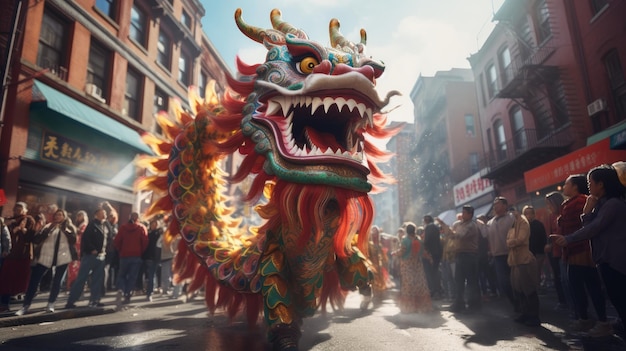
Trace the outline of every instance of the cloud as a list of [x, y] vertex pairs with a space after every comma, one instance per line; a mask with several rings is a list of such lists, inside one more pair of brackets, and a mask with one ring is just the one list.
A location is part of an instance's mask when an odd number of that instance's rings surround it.
[[387, 67], [384, 75], [379, 79], [378, 86], [381, 93], [395, 89], [399, 91], [405, 96], [394, 103], [402, 102], [403, 108], [389, 115], [392, 120], [413, 121], [413, 107], [409, 95], [420, 74], [427, 76], [433, 76], [439, 70], [447, 71], [451, 68], [470, 68], [467, 58], [475, 46], [475, 38], [471, 33], [462, 31], [448, 22], [432, 19], [425, 19], [414, 16], [406, 16], [399, 21], [385, 42], [378, 42], [368, 43], [368, 53], [377, 59], [384, 61]]

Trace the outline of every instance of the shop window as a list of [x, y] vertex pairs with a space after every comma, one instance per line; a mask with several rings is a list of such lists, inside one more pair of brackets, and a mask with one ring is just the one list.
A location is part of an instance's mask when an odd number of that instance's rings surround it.
[[466, 135], [470, 137], [475, 137], [476, 132], [475, 131], [475, 120], [473, 115], [471, 114], [466, 114], [465, 117], [465, 123]]
[[131, 10], [130, 34], [130, 38], [142, 46], [146, 48], [147, 30], [147, 17], [144, 11], [134, 4]]
[[178, 68], [178, 81], [185, 86], [188, 86], [190, 83], [191, 61], [189, 57], [186, 53], [181, 51], [179, 59]]
[[123, 114], [136, 120], [141, 122], [141, 110], [140, 105], [141, 101], [142, 83], [142, 78], [140, 74], [133, 69], [129, 68], [127, 74], [126, 81], [125, 100], [124, 105]]
[[542, 1], [538, 1], [535, 7], [535, 16], [537, 28], [537, 38], [539, 43], [544, 42], [551, 34], [551, 29], [549, 21], [550, 18], [547, 4], [545, 0], [540, 0]]
[[87, 67], [87, 80], [86, 93], [98, 99], [106, 99], [108, 88], [109, 67], [110, 57], [110, 52], [104, 47], [92, 38], [90, 46], [89, 60]]
[[157, 46], [157, 62], [167, 69], [169, 71], [171, 68], [171, 61], [172, 45], [170, 37], [161, 29], [159, 35]]
[[43, 16], [38, 48], [37, 65], [42, 68], [47, 69], [53, 74], [63, 80], [67, 80], [67, 66], [66, 68], [67, 59], [66, 40], [69, 36], [67, 23], [55, 14], [46, 9]]
[[96, 0], [95, 3], [95, 7], [101, 12], [110, 18], [114, 20], [116, 19], [116, 0]]

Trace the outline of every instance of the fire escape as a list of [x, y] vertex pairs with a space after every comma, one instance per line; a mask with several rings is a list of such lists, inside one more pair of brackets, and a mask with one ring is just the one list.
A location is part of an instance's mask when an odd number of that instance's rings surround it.
[[483, 172], [485, 177], [507, 181], [517, 178], [524, 171], [535, 167], [567, 153], [573, 141], [569, 128], [568, 103], [561, 82], [562, 78], [558, 67], [549, 63], [549, 59], [556, 49], [549, 46], [550, 40], [546, 40], [539, 46], [528, 44], [534, 41], [528, 39], [529, 30], [521, 31], [513, 24], [517, 22], [519, 14], [526, 14], [527, 10], [523, 1], [508, 1], [496, 15], [495, 19], [499, 20], [516, 39], [517, 44], [513, 47], [511, 63], [502, 74], [502, 89], [496, 94], [497, 98], [511, 99], [524, 109], [532, 113], [536, 128], [517, 128], [512, 124], [513, 137], [507, 135], [506, 143], [499, 145], [486, 156], [487, 167]]

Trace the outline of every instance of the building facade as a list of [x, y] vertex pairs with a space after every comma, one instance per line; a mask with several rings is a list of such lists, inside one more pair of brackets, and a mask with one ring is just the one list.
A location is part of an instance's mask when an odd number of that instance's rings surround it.
[[[49, 205], [56, 205], [69, 211], [92, 210], [103, 200], [111, 202], [124, 219], [133, 209], [138, 211], [144, 198], [133, 192], [133, 183], [141, 174], [134, 164], [135, 157], [152, 153], [139, 138], [144, 131], [161, 133], [153, 118], [156, 112], [169, 110], [174, 98], [187, 108], [187, 87], [196, 86], [202, 91], [210, 79], [217, 80], [219, 90], [224, 91], [227, 68], [202, 30], [200, 22], [205, 10], [199, 0], [97, 0], [47, 0], [15, 1], [10, 3], [23, 9], [15, 15], [17, 39], [12, 45], [7, 39], [3, 45], [13, 53], [8, 60], [10, 73], [2, 115], [0, 186], [5, 192], [8, 204], [23, 200], [35, 211]], [[10, 214], [10, 207], [4, 207], [3, 215]]]
[[[387, 151], [395, 155], [388, 162], [379, 165], [384, 173], [392, 175], [397, 180], [395, 184], [384, 185], [384, 191], [371, 195], [375, 205], [375, 213], [374, 224], [382, 228], [384, 232], [395, 235], [397, 230], [403, 222], [416, 220], [405, 215], [412, 201], [410, 194], [407, 190], [408, 183], [401, 180], [410, 174], [411, 165], [415, 163], [411, 162], [410, 148], [411, 142], [414, 141], [412, 124], [405, 124], [403, 129], [388, 141], [386, 145]], [[392, 122], [390, 127], [395, 128], [400, 122]]]
[[[483, 176], [492, 180], [496, 194], [507, 197], [512, 204], [522, 205], [531, 204], [543, 206], [543, 198], [548, 191], [557, 190], [568, 174], [585, 172], [597, 164], [623, 158], [623, 154], [609, 152], [609, 147], [600, 157], [585, 156], [556, 170], [550, 163], [588, 146], [590, 138], [602, 139], [606, 129], [623, 123], [624, 76], [623, 68], [625, 43], [617, 38], [623, 38], [625, 27], [620, 19], [624, 12], [624, 2], [543, 0], [509, 1], [504, 3], [494, 16], [497, 25], [483, 46], [469, 58], [476, 82], [479, 109], [483, 134], [484, 155], [481, 166]], [[547, 184], [547, 179], [539, 181], [537, 175], [550, 174], [553, 183]], [[548, 165], [541, 171], [525, 177], [525, 173], [544, 165]]]
[[416, 137], [412, 153], [415, 171], [410, 174], [408, 179], [412, 185], [411, 194], [413, 198], [411, 217], [420, 219], [424, 215], [429, 214], [436, 216], [446, 211], [457, 212], [454, 195], [454, 186], [480, 170], [479, 160], [483, 150], [479, 114], [476, 96], [474, 78], [471, 70], [454, 68], [448, 71], [439, 71], [432, 77], [419, 76], [410, 96], [414, 104], [415, 119], [414, 124]]

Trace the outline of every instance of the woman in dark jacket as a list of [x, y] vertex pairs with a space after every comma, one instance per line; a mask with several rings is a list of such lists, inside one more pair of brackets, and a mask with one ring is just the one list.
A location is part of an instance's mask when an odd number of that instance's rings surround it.
[[8, 227], [11, 237], [12, 247], [10, 253], [6, 256], [0, 271], [0, 312], [5, 312], [10, 310], [9, 305], [11, 296], [23, 293], [27, 288], [31, 271], [32, 245], [32, 241], [35, 234], [41, 227], [41, 223], [36, 221], [33, 217], [27, 214], [28, 210], [26, 203], [22, 202], [17, 202], [13, 209], [14, 215]]
[[[606, 287], [606, 292], [617, 311], [623, 324], [626, 319], [626, 271], [626, 237], [623, 232], [626, 227], [626, 204], [624, 200], [626, 193], [626, 188], [620, 182], [615, 168], [609, 165], [602, 165], [591, 170], [588, 175], [589, 195], [583, 209], [582, 221], [583, 227], [568, 236], [553, 235], [554, 241], [562, 246], [590, 239], [592, 248], [592, 258], [597, 265]], [[610, 335], [613, 331], [609, 323], [598, 323], [589, 333], [593, 336]]]
[[29, 284], [24, 298], [23, 307], [15, 315], [22, 315], [27, 313], [41, 281], [46, 272], [54, 267], [54, 274], [48, 300], [46, 312], [54, 312], [54, 305], [60, 290], [60, 285], [69, 263], [73, 260], [79, 259], [77, 253], [75, 246], [77, 238], [76, 229], [71, 220], [65, 211], [59, 209], [54, 213], [52, 222], [47, 224], [41, 231], [34, 236], [33, 241], [35, 245], [35, 250], [34, 258], [37, 263], [32, 268]]

